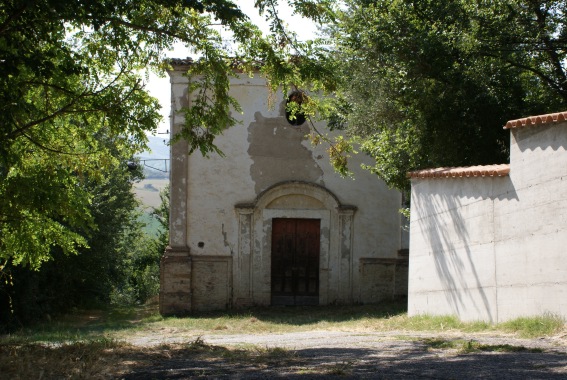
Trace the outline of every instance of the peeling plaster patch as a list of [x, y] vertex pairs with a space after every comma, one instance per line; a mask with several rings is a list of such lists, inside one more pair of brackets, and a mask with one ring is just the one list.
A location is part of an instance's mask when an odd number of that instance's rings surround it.
[[221, 227], [221, 232], [223, 236], [223, 242], [224, 246], [230, 249], [231, 256], [232, 254], [233, 256], [234, 252], [232, 246], [229, 242], [227, 236], [227, 232], [225, 231], [225, 227], [224, 222]]
[[248, 126], [248, 140], [249, 144], [248, 153], [253, 162], [250, 168], [251, 179], [255, 182], [255, 190], [257, 194], [276, 183], [291, 180], [297, 180], [322, 184], [323, 171], [313, 156], [312, 151], [301, 143], [307, 139], [306, 135], [310, 132], [307, 125], [296, 127], [290, 126], [284, 117], [266, 118], [259, 112], [255, 112], [255, 121]]

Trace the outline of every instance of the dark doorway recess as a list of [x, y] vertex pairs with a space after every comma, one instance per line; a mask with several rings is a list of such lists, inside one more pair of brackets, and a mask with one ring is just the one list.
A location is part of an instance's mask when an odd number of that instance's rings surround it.
[[272, 223], [272, 246], [271, 269], [271, 305], [319, 305], [319, 266], [320, 244], [320, 219], [273, 218]]

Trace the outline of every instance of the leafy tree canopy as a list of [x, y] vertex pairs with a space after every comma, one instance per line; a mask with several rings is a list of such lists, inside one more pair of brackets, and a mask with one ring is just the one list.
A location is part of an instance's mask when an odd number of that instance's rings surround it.
[[[237, 104], [228, 95], [228, 78], [233, 72], [235, 62], [247, 71], [258, 61], [264, 62], [261, 70], [270, 76], [272, 86], [289, 86], [308, 82], [317, 83], [324, 73], [316, 68], [317, 57], [312, 43], [298, 43], [294, 35], [286, 31], [277, 15], [277, 0], [256, 0], [255, 5], [271, 22], [272, 35], [265, 37], [231, 0], [115, 0], [91, 1], [40, 0], [5, 0], [0, 5], [0, 266], [7, 262], [38, 268], [43, 261], [50, 259], [52, 249], [59, 246], [65, 254], [76, 253], [79, 247], [88, 245], [88, 236], [98, 228], [90, 205], [96, 200], [86, 182], [104, 181], [102, 173], [144, 147], [145, 132], [155, 129], [159, 120], [158, 104], [144, 89], [143, 80], [149, 69], [162, 72], [167, 65], [164, 54], [178, 42], [186, 43], [200, 59], [192, 66], [190, 75], [199, 74], [203, 80], [193, 89], [198, 95], [193, 108], [187, 110], [187, 123], [178, 137], [190, 141], [191, 150], [199, 149], [205, 154], [215, 150], [213, 137], [235, 122], [228, 111]], [[330, 0], [288, 0], [289, 4], [301, 15], [328, 22], [332, 14], [328, 12]], [[226, 49], [218, 28], [231, 30], [233, 43]], [[288, 59], [292, 54], [306, 57], [298, 63]]]
[[527, 115], [558, 111], [567, 105], [565, 60], [567, 52], [566, 1], [500, 0], [493, 1], [443, 0], [412, 1], [392, 0], [346, 0], [329, 32], [336, 46], [329, 58], [336, 60], [340, 80], [338, 95], [332, 108], [332, 125], [342, 129], [361, 144], [362, 150], [376, 159], [376, 164], [369, 168], [393, 187], [408, 189], [409, 183], [405, 176], [408, 171], [428, 167], [505, 163], [508, 155], [508, 134], [501, 129], [507, 120]]
[[[407, 189], [406, 171], [426, 167], [504, 162], [508, 155], [507, 137], [500, 128], [506, 120], [529, 114], [555, 111], [567, 104], [565, 1], [535, 1], [529, 0], [463, 1], [345, 0], [338, 8], [333, 0], [286, 0], [296, 12], [327, 26], [328, 40], [303, 41], [287, 30], [278, 15], [277, 0], [255, 0], [255, 7], [269, 20], [271, 33], [265, 37], [231, 0], [107, 0], [103, 1], [7, 0], [0, 3], [0, 260], [36, 268], [50, 257], [54, 246], [69, 254], [86, 245], [98, 226], [90, 206], [96, 200], [87, 183], [105, 180], [102, 174], [145, 146], [145, 131], [156, 129], [158, 103], [145, 92], [143, 83], [149, 69], [161, 72], [168, 66], [165, 54], [177, 41], [188, 45], [198, 58], [187, 73], [201, 78], [191, 87], [196, 99], [185, 111], [186, 123], [177, 137], [188, 140], [191, 151], [215, 152], [214, 137], [236, 122], [229, 111], [239, 107], [228, 94], [229, 80], [235, 69], [265, 73], [272, 88], [307, 90], [309, 95], [296, 110], [328, 119], [330, 127], [342, 129], [377, 161], [370, 169], [392, 186]], [[346, 174], [346, 159], [352, 148], [347, 139], [338, 139], [329, 151], [336, 169]], [[221, 39], [220, 29], [231, 31], [231, 44]], [[314, 93], [333, 96], [317, 101]]]

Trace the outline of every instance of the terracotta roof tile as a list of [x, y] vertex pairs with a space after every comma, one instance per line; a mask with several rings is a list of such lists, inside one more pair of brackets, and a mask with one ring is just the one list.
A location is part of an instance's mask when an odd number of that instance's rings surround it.
[[462, 167], [446, 167], [420, 170], [408, 173], [408, 178], [416, 179], [417, 178], [452, 178], [475, 177], [493, 177], [508, 176], [510, 169], [509, 164], [500, 164], [498, 165], [494, 165]]
[[555, 123], [562, 122], [567, 120], [567, 111], [562, 112], [536, 116], [532, 116], [520, 119], [508, 121], [504, 127], [504, 129], [509, 129], [521, 127], [537, 126], [538, 125]]
[[183, 59], [181, 58], [173, 58], [169, 59], [169, 63], [173, 66], [185, 66], [190, 65], [194, 63], [193, 59], [190, 57], [188, 57]]

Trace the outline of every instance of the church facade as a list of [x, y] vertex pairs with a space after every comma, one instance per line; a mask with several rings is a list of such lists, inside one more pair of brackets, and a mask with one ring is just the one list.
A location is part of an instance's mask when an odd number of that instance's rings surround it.
[[[331, 166], [324, 145], [313, 146], [308, 137], [310, 126], [299, 118], [291, 120], [285, 113], [287, 97], [270, 93], [264, 77], [235, 74], [231, 81], [230, 95], [240, 103], [243, 113], [237, 115], [239, 124], [226, 130], [214, 143], [226, 156], [213, 155], [204, 158], [199, 152], [188, 155], [189, 148], [183, 140], [171, 146], [170, 209], [170, 242], [161, 262], [160, 312], [165, 315], [179, 315], [197, 311], [261, 305], [312, 305], [372, 303], [407, 295], [407, 234], [402, 230], [401, 194], [389, 188], [374, 175], [359, 166], [369, 159], [361, 154], [352, 157], [348, 167], [354, 172], [354, 179], [340, 177]], [[191, 60], [174, 60], [170, 74], [172, 99], [171, 134], [175, 134], [183, 123], [183, 108], [192, 104], [188, 88], [190, 78], [185, 75]], [[325, 125], [317, 124], [317, 128], [324, 129]]]

